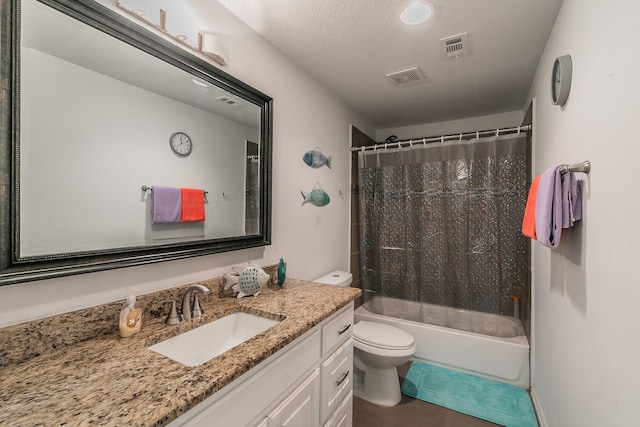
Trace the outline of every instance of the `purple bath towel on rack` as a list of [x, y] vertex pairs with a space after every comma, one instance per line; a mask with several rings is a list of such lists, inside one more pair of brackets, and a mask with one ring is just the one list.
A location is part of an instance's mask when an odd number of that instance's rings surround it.
[[181, 206], [181, 192], [179, 188], [157, 186], [153, 186], [152, 189], [153, 209], [152, 214], [152, 221], [154, 224], [159, 223], [175, 223], [180, 222]]
[[559, 245], [562, 230], [573, 226], [575, 222], [581, 219], [582, 211], [582, 198], [581, 189], [574, 172], [561, 173], [560, 168], [567, 165], [558, 165], [548, 169], [540, 176], [536, 205], [535, 223], [537, 240], [545, 246], [553, 249]]
[[546, 247], [556, 248], [559, 244], [562, 227], [562, 191], [561, 174], [559, 168], [565, 165], [558, 165], [548, 169], [541, 175], [539, 183], [536, 204], [536, 212], [535, 223], [537, 240]]
[[580, 184], [577, 180], [574, 172], [568, 172], [562, 175], [562, 228], [565, 229], [573, 226], [575, 222], [581, 219], [582, 211], [582, 189]]

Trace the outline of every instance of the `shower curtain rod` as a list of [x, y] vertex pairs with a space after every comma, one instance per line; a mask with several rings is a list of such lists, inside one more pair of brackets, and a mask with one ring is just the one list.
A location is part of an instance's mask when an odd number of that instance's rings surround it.
[[445, 141], [459, 139], [457, 140], [468, 139], [471, 137], [479, 138], [481, 136], [485, 136], [492, 135], [497, 136], [514, 133], [527, 132], [532, 129], [532, 124], [509, 128], [461, 133], [456, 134], [445, 135], [434, 137], [410, 139], [398, 141], [380, 143], [376, 143], [376, 145], [371, 146], [351, 147], [351, 152], [370, 150], [411, 147], [415, 144], [424, 144], [436, 142], [444, 143]]

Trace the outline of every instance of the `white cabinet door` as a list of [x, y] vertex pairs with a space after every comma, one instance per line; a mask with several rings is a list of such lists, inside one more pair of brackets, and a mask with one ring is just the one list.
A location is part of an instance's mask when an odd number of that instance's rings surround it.
[[319, 425], [319, 390], [320, 386], [319, 379], [319, 371], [317, 368], [304, 382], [281, 403], [269, 416], [269, 427], [310, 427]]

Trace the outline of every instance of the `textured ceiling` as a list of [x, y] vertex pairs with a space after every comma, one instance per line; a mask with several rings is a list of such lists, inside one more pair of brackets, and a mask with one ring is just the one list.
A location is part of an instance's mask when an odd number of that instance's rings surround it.
[[[434, 0], [429, 2], [436, 12], [427, 23], [414, 26], [404, 25], [399, 18], [400, 12], [411, 0], [218, 0], [284, 54], [328, 88], [377, 129], [457, 119], [522, 109], [540, 57], [563, 0]], [[455, 60], [442, 60], [439, 39], [464, 32], [468, 33], [468, 55]], [[417, 65], [426, 77], [426, 82], [402, 87], [395, 87], [384, 74], [409, 68]]]

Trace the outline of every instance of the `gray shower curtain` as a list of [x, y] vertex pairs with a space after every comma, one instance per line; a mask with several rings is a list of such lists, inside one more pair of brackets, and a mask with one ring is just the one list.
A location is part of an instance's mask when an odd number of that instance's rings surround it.
[[527, 239], [521, 235], [521, 226], [528, 189], [526, 139], [524, 135], [513, 134], [504, 136], [431, 144], [411, 148], [367, 150], [359, 153], [360, 235], [363, 286], [365, 301], [373, 295], [499, 314], [513, 314], [513, 296], [522, 296], [529, 279]]

